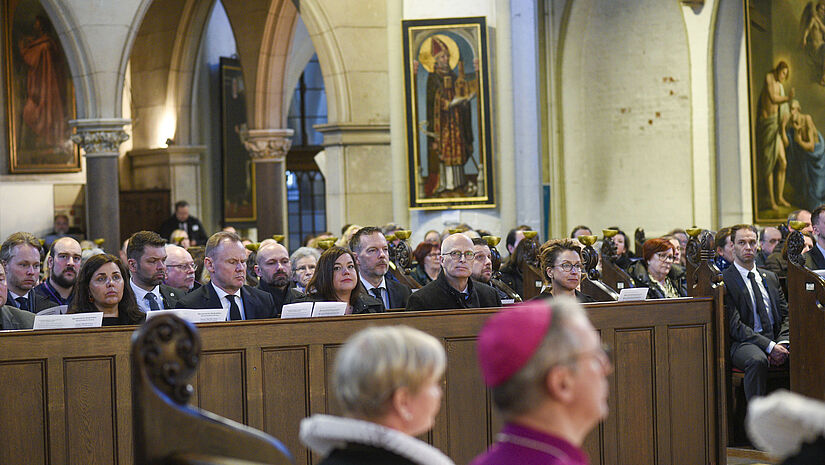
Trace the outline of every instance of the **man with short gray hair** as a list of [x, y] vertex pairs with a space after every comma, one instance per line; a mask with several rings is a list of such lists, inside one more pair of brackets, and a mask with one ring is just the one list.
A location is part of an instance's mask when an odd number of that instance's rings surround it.
[[597, 333], [580, 304], [571, 299], [557, 298], [551, 302], [535, 301], [500, 312], [489, 319], [480, 332], [477, 347], [483, 381], [492, 391], [494, 403], [506, 422], [495, 443], [488, 452], [476, 458], [470, 465], [587, 465], [589, 460], [581, 447], [586, 436], [608, 413], [608, 377], [613, 367]]

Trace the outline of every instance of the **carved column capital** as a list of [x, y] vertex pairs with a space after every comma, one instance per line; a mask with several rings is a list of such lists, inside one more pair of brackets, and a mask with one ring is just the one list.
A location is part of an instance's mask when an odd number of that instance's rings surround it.
[[249, 152], [253, 162], [259, 163], [264, 162], [275, 162], [284, 160], [292, 144], [292, 136], [294, 131], [291, 129], [251, 129], [241, 131], [240, 136], [245, 148]]
[[123, 126], [130, 123], [130, 120], [122, 119], [83, 119], [81, 120], [71, 120], [69, 124], [76, 129], [76, 134], [72, 135], [71, 140], [83, 149], [87, 158], [97, 157], [118, 156], [120, 144], [127, 140], [130, 136], [124, 131]]

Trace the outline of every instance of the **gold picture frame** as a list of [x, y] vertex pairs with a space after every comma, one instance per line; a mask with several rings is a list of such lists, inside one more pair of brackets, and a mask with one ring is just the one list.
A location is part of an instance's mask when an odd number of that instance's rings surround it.
[[402, 21], [404, 49], [409, 204], [410, 209], [495, 208], [495, 192], [490, 95], [487, 28], [485, 17], [436, 19]]
[[74, 89], [68, 62], [52, 23], [43, 7], [38, 0], [6, 0], [2, 3], [5, 22], [4, 42], [9, 154], [9, 172], [14, 173], [47, 173], [76, 172], [81, 170], [79, 148], [70, 141], [72, 130], [68, 123], [76, 117]]

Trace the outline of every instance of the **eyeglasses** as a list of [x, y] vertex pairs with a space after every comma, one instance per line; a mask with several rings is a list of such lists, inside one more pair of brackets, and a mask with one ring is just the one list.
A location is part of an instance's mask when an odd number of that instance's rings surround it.
[[455, 260], [460, 260], [462, 256], [468, 261], [473, 259], [475, 255], [475, 251], [468, 251], [462, 252], [458, 250], [443, 254], [440, 255], [448, 255]]
[[675, 260], [675, 256], [672, 254], [668, 254], [664, 252], [659, 252], [661, 253], [656, 253], [655, 256], [660, 260], [667, 263], [673, 263]]
[[583, 270], [583, 266], [579, 263], [575, 264], [571, 264], [571, 263], [566, 262], [555, 266], [561, 268], [562, 270], [566, 272], [570, 272], [575, 269], [576, 271], [580, 272]]
[[167, 268], [179, 268], [184, 271], [193, 270], [193, 271], [197, 269], [197, 268], [194, 262], [190, 263], [186, 263], [173, 265], [166, 265]]

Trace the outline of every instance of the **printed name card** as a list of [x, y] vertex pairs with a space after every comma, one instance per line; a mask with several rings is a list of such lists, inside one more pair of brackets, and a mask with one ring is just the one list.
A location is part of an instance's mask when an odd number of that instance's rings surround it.
[[215, 309], [180, 309], [158, 310], [146, 312], [146, 320], [164, 314], [172, 314], [177, 316], [182, 319], [191, 323], [202, 323], [223, 322], [227, 321], [227, 317], [228, 309], [217, 308]]
[[92, 313], [60, 314], [50, 315], [35, 315], [33, 330], [50, 329], [64, 329], [89, 328], [102, 327], [103, 312], [94, 312]]
[[287, 304], [283, 306], [281, 316], [282, 319], [297, 318], [308, 318], [312, 316], [313, 302], [300, 302], [298, 303]]
[[645, 300], [648, 292], [648, 287], [641, 287], [639, 288], [629, 288], [621, 289], [618, 300], [619, 302], [632, 301], [638, 301]]
[[319, 317], [342, 316], [346, 314], [347, 303], [343, 302], [315, 302], [312, 313], [312, 317]]
[[501, 299], [502, 305], [511, 305], [515, 303], [515, 300], [513, 299]]

